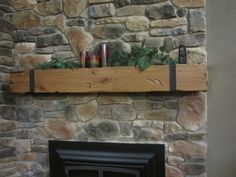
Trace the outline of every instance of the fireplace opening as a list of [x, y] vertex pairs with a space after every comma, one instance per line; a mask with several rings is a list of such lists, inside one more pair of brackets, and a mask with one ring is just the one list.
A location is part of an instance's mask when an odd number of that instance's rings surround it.
[[160, 144], [142, 144], [108, 143], [82, 142], [54, 141], [49, 141], [49, 157], [50, 173], [50, 177], [165, 177], [165, 149], [164, 145]]

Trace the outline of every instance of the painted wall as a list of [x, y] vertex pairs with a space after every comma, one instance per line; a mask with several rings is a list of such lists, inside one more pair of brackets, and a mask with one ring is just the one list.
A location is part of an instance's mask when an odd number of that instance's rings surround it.
[[208, 46], [209, 78], [209, 94], [208, 110], [209, 122], [208, 126], [209, 132], [209, 144], [208, 167], [208, 177], [236, 177], [236, 170], [235, 166], [236, 162], [236, 143], [235, 139], [236, 133], [236, 108], [235, 110], [236, 102], [236, 68], [235, 70], [236, 62], [236, 57], [234, 54], [236, 47], [235, 43], [236, 39], [235, 30], [236, 32], [236, 1], [232, 0], [208, 0], [207, 8], [208, 32], [208, 41], [207, 48]]

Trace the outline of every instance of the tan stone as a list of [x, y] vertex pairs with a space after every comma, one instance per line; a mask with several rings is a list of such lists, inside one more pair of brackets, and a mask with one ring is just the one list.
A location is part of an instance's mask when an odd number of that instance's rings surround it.
[[31, 9], [37, 4], [37, 0], [12, 0], [13, 7], [17, 10], [27, 9]]
[[150, 25], [152, 27], [167, 28], [180, 26], [185, 25], [187, 25], [187, 21], [186, 18], [172, 18], [172, 19], [156, 20], [151, 22]]
[[62, 12], [62, 0], [51, 0], [49, 1], [45, 1], [38, 3], [36, 7], [34, 8], [35, 12], [36, 12], [41, 15], [44, 16], [52, 15], [56, 15]]
[[51, 55], [47, 55], [33, 54], [29, 54], [25, 55], [22, 55], [21, 57], [21, 61], [23, 65], [23, 66], [25, 69], [29, 69], [37, 67], [42, 63], [46, 61], [52, 60], [51, 59]]
[[66, 16], [62, 14], [56, 17], [56, 22], [55, 22], [57, 27], [63, 32], [67, 31], [66, 30]]
[[17, 162], [16, 166], [17, 164], [17, 170], [20, 172], [26, 172], [31, 170], [32, 168], [32, 163], [30, 162]]
[[182, 130], [182, 127], [180, 125], [173, 121], [170, 121], [165, 123], [165, 127], [163, 128], [165, 128], [165, 132], [168, 133], [172, 133]]
[[18, 161], [36, 161], [37, 159], [37, 154], [35, 153], [20, 153], [22, 154], [18, 154], [17, 157]]
[[19, 153], [31, 152], [29, 151], [31, 151], [31, 147], [30, 140], [26, 139], [19, 139], [18, 141], [18, 138], [15, 142], [16, 151]]
[[183, 126], [185, 129], [193, 131], [196, 131], [202, 128], [206, 125], [207, 120], [206, 113], [206, 94], [201, 92], [197, 93], [195, 93], [189, 94], [183, 97], [179, 100], [179, 111], [177, 116], [177, 120], [179, 124]]
[[98, 107], [97, 103], [94, 99], [94, 101], [91, 101], [85, 104], [77, 106], [76, 111], [77, 114], [80, 120], [85, 121], [91, 120], [92, 119], [97, 115], [97, 111]]
[[173, 4], [179, 7], [187, 7], [191, 8], [204, 7], [204, 0], [171, 0]]
[[34, 43], [28, 43], [25, 42], [21, 43], [17, 43], [15, 46], [16, 51], [22, 54], [26, 53], [30, 53], [34, 51], [35, 47], [36, 44]]
[[180, 141], [173, 143], [169, 148], [169, 150], [170, 152], [175, 154], [175, 155], [183, 157], [196, 156], [206, 156], [207, 152], [207, 146], [206, 144], [202, 142], [186, 141]]
[[103, 95], [99, 96], [98, 100], [97, 100], [99, 104], [103, 105], [118, 104], [132, 104], [132, 100], [131, 97], [130, 97], [127, 95], [121, 94], [117, 94], [113, 95], [105, 94], [107, 95]]
[[73, 50], [77, 57], [79, 57], [80, 50], [81, 51], [88, 51], [89, 48], [93, 41], [93, 38], [89, 33], [85, 32], [83, 28], [77, 27], [71, 27], [66, 30], [66, 35], [70, 42], [72, 46]]
[[48, 27], [52, 27], [56, 26], [56, 20], [57, 16], [49, 16], [42, 18], [42, 26]]
[[89, 5], [90, 4], [102, 3], [113, 2], [113, 0], [87, 0], [89, 1]]
[[125, 27], [123, 25], [119, 24], [107, 24], [105, 25], [97, 25], [92, 29], [92, 33], [95, 37], [105, 39], [115, 39], [121, 37], [122, 35], [125, 31]]
[[170, 110], [164, 109], [162, 110], [156, 110], [147, 112], [146, 117], [147, 119], [158, 120], [174, 120], [176, 118], [177, 112], [176, 110]]
[[176, 166], [181, 163], [184, 162], [184, 158], [176, 156], [168, 156], [167, 160], [168, 164], [172, 166]]
[[65, 14], [69, 17], [76, 17], [80, 16], [81, 12], [86, 8], [87, 4], [87, 0], [63, 0], [64, 6], [64, 10]]
[[78, 94], [74, 95], [70, 95], [68, 98], [69, 104], [82, 104], [87, 103], [92, 100], [96, 99], [97, 95], [98, 94]]
[[103, 18], [96, 20], [96, 24], [99, 25], [104, 24], [119, 23], [124, 23], [125, 22], [127, 18], [125, 17], [106, 17], [108, 18]]
[[50, 138], [60, 139], [65, 140], [69, 140], [74, 138], [75, 136], [76, 131], [75, 124], [71, 122], [61, 119], [53, 119], [45, 121], [45, 127], [39, 129], [39, 133], [44, 136]]
[[[195, 48], [187, 48], [187, 63], [190, 64], [195, 64], [206, 63], [207, 61], [207, 56], [206, 49], [203, 47], [199, 47]], [[173, 58], [178, 58], [178, 49], [176, 49], [170, 52], [170, 56]]]
[[[3, 169], [14, 167], [16, 166], [16, 162], [2, 162], [4, 163], [0, 162], [0, 170]], [[0, 176], [1, 176], [1, 175], [0, 174]]]
[[34, 13], [30, 11], [19, 11], [14, 14], [12, 19], [13, 23], [17, 29], [27, 29], [35, 27], [41, 26], [41, 20], [39, 16]]
[[149, 29], [149, 21], [147, 17], [141, 16], [130, 16], [132, 17], [128, 17], [126, 23], [126, 27], [129, 29], [127, 30], [134, 31], [145, 31]]
[[16, 123], [11, 121], [1, 121], [0, 124], [0, 132], [4, 132], [16, 129]]
[[182, 171], [178, 169], [178, 168], [170, 166], [166, 164], [166, 177], [184, 177], [182, 172], [180, 172]]
[[124, 16], [139, 15], [145, 15], [145, 8], [146, 8], [145, 6], [137, 5], [130, 5], [132, 6], [127, 6], [120, 8], [116, 10], [116, 16]]

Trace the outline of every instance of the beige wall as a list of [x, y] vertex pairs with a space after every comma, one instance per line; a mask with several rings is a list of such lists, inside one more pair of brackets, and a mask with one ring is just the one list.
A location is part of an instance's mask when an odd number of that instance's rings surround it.
[[209, 118], [209, 145], [208, 168], [208, 177], [236, 177], [236, 58], [235, 54], [236, 50], [236, 0], [208, 0], [207, 8], [208, 16], [208, 45], [209, 79], [209, 100], [208, 104], [209, 108], [208, 110]]

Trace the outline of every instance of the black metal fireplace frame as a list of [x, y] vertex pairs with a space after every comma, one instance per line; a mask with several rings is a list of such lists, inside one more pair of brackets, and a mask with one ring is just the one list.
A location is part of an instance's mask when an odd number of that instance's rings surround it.
[[[68, 177], [71, 170], [86, 169], [92, 168], [94, 169], [98, 169], [99, 173], [99, 177], [102, 177], [101, 172], [108, 169], [121, 172], [125, 170], [128, 173], [133, 173], [137, 177], [165, 177], [165, 146], [162, 144], [140, 144], [118, 143], [108, 143], [86, 142], [57, 141], [49, 141], [49, 155], [50, 177]], [[136, 174], [137, 170], [139, 173]]]

